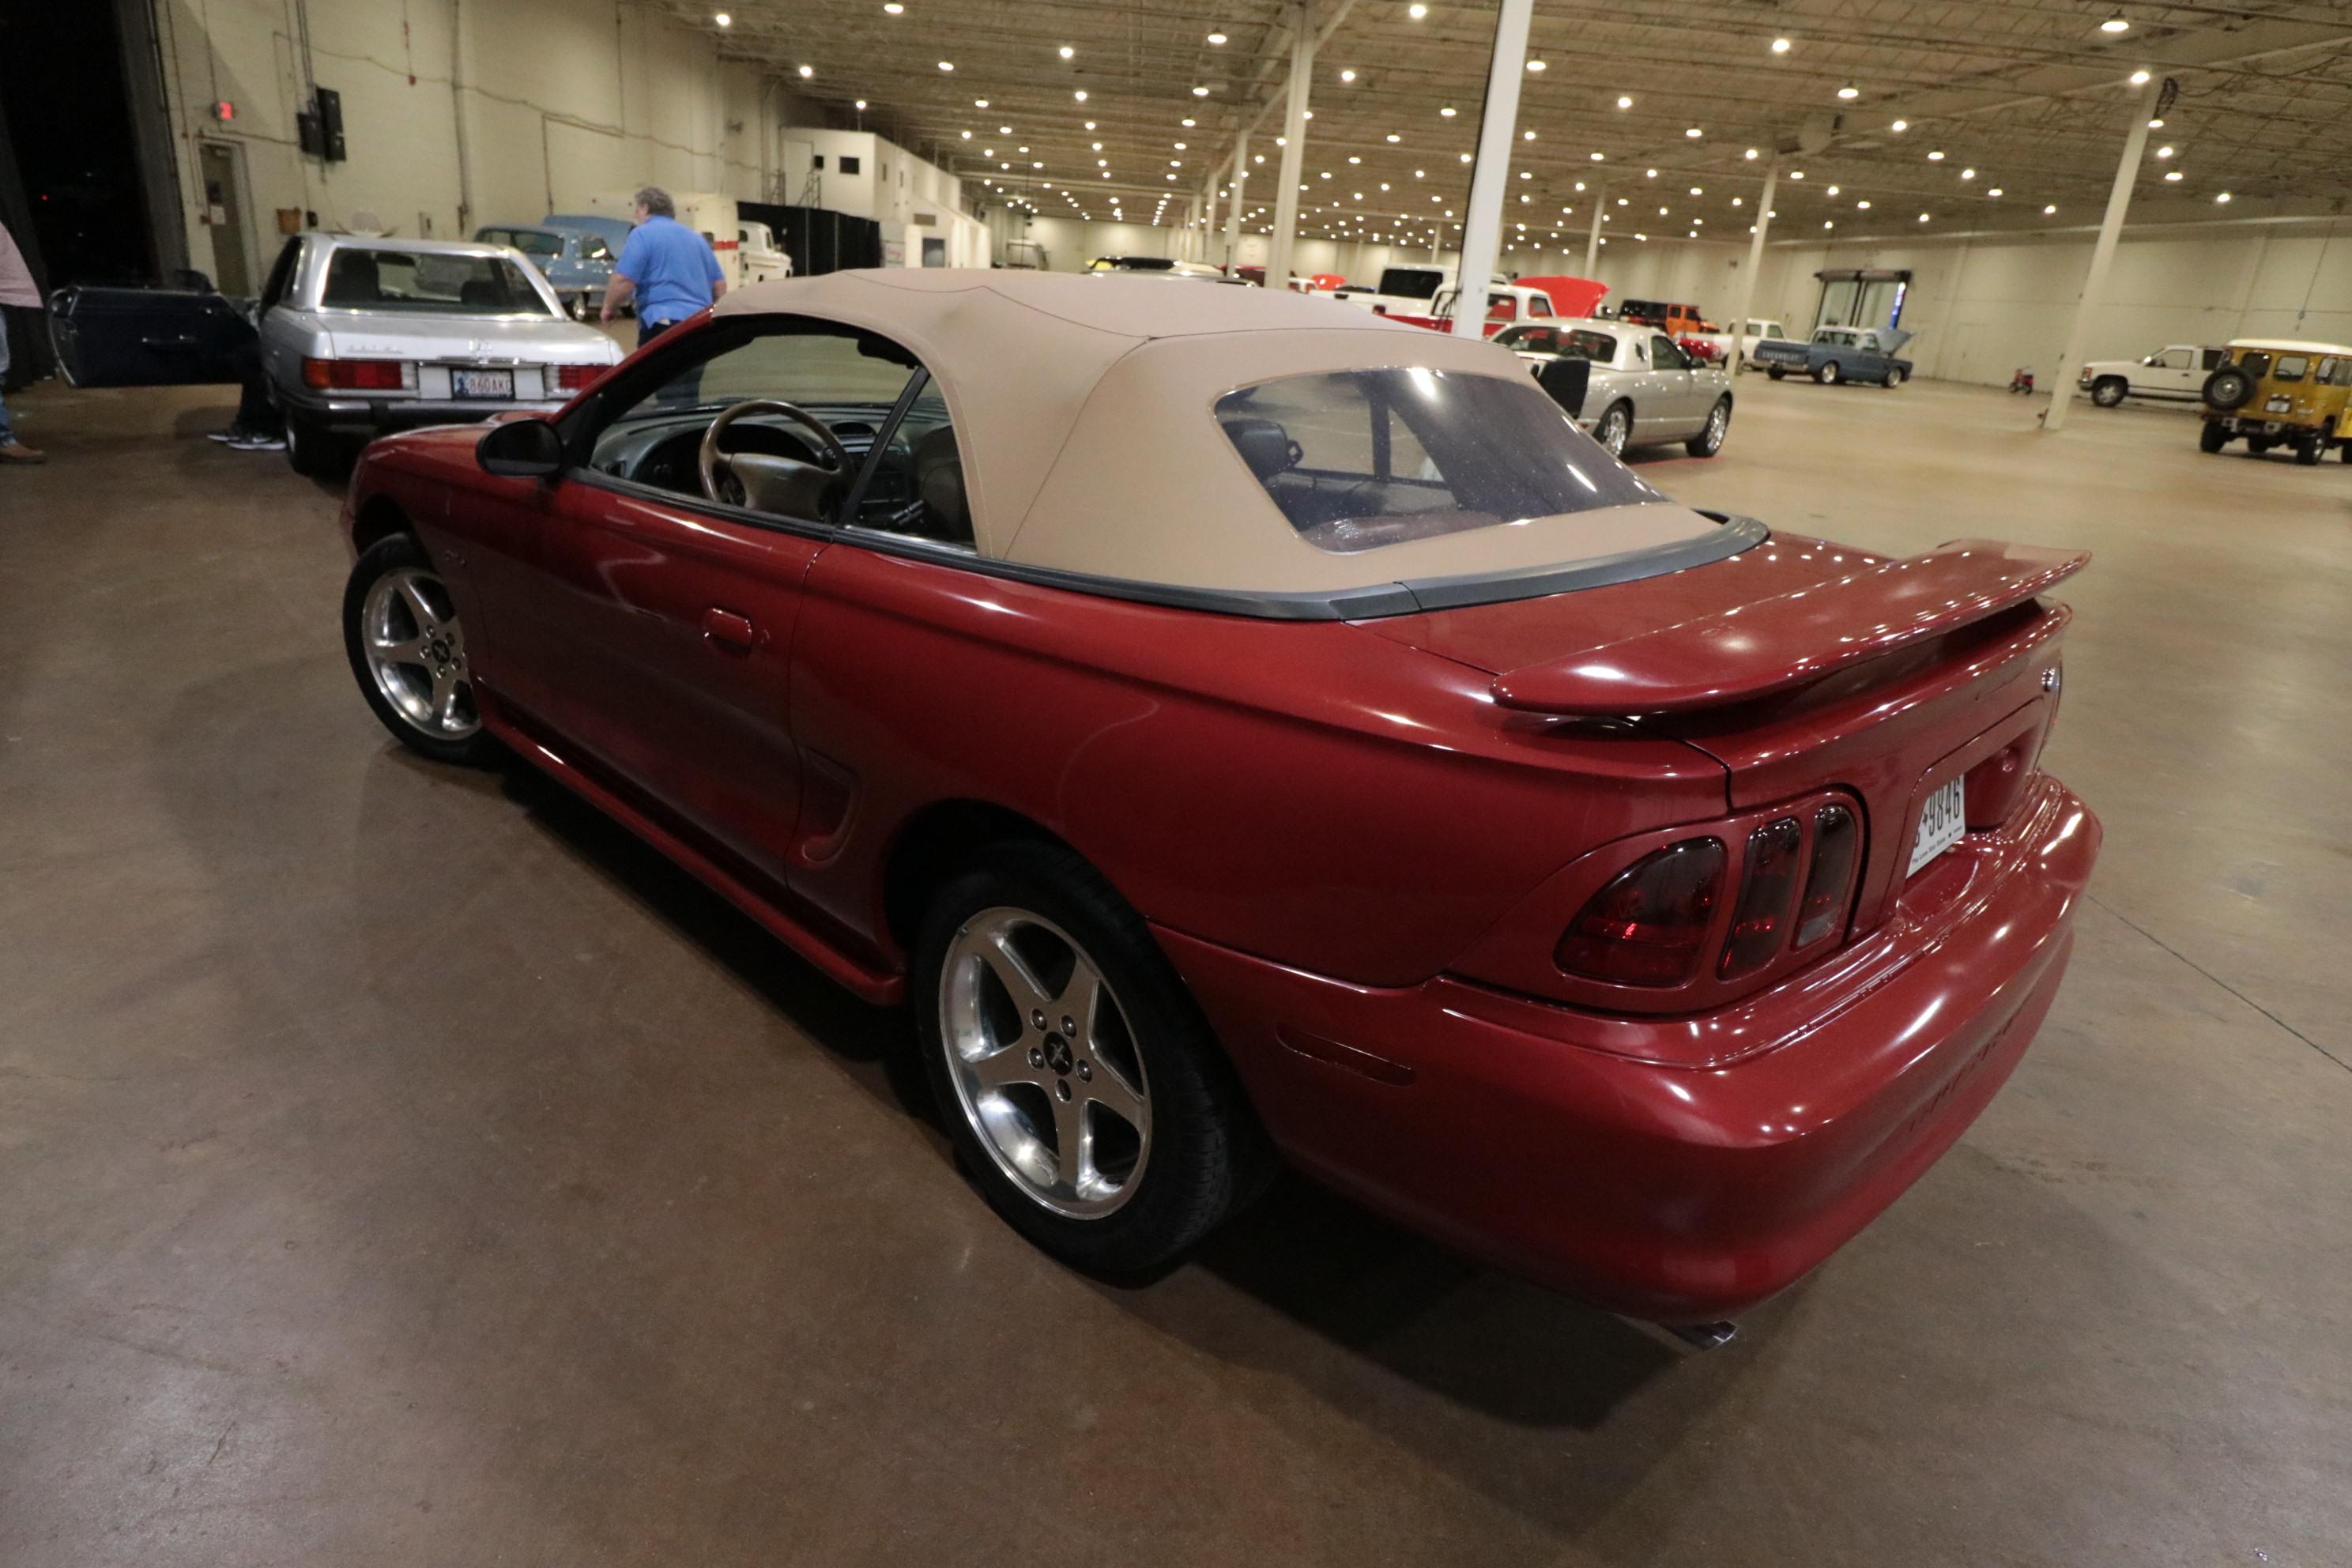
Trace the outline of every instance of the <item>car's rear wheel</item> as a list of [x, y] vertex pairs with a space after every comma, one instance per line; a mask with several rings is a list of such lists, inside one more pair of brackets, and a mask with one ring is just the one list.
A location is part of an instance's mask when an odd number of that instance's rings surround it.
[[2325, 455], [2325, 442], [2321, 437], [2315, 435], [2299, 439], [2294, 445], [2296, 463], [2300, 466], [2315, 466], [2321, 462]]
[[1842, 373], [1841, 368], [1835, 361], [1826, 361], [1814, 369], [1814, 376], [1818, 383], [1823, 384], [1834, 384], [1841, 380]]
[[2207, 453], [2216, 453], [2221, 451], [2231, 437], [2227, 427], [2217, 422], [2207, 421], [2201, 427], [2199, 443], [2200, 451]]
[[1014, 843], [986, 851], [938, 894], [922, 923], [915, 961], [918, 1024], [928, 1075], [962, 1163], [994, 1209], [1034, 1244], [1076, 1268], [1118, 1275], [1147, 1272], [1171, 1263], [1262, 1186], [1272, 1158], [1203, 1017], [1138, 915], [1084, 859], [1057, 845]]
[[1727, 396], [1717, 402], [1700, 433], [1685, 442], [1686, 451], [1695, 458], [1712, 458], [1719, 452], [1725, 439], [1731, 413], [1731, 399]]
[[1905, 371], [1900, 366], [1890, 366], [1887, 373], [1885, 384], [1890, 389], [1901, 386], [1906, 378]]
[[2093, 384], [2091, 395], [2095, 405], [2105, 408], [2115, 407], [2124, 401], [2128, 392], [2128, 383], [2124, 377], [2107, 376], [2097, 379]]
[[285, 419], [286, 451], [289, 466], [299, 474], [308, 478], [334, 478], [350, 469], [352, 450], [342, 439], [326, 432], [304, 417], [289, 412]]
[[420, 541], [403, 532], [382, 540], [361, 554], [347, 582], [342, 615], [347, 657], [365, 699], [382, 723], [404, 746], [436, 761], [461, 765], [485, 761], [496, 744], [482, 728], [467, 658], [464, 631], [453, 598]]
[[1777, 364], [1773, 364], [1766, 367], [1767, 374], [1769, 378], [1775, 381], [1784, 379], [1788, 373], [1786, 367]]
[[1593, 437], [1613, 457], [1622, 457], [1626, 448], [1630, 437], [1632, 417], [1629, 406], [1622, 402], [1609, 406], [1596, 426]]

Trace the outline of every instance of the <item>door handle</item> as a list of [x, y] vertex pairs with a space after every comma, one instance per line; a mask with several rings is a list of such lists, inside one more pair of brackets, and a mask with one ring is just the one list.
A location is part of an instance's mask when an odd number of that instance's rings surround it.
[[702, 619], [702, 628], [707, 640], [730, 647], [748, 651], [756, 646], [758, 636], [756, 628], [749, 617], [713, 606], [706, 610]]

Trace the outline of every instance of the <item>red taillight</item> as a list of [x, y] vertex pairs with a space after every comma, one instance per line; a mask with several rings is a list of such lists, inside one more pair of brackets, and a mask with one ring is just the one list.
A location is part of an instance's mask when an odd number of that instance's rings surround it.
[[604, 367], [591, 364], [566, 364], [556, 367], [556, 379], [562, 391], [575, 392], [584, 389], [594, 381]]
[[1853, 812], [1845, 806], [1832, 804], [1821, 808], [1814, 816], [1814, 847], [1797, 917], [1794, 945], [1801, 949], [1832, 933], [1843, 924], [1858, 856], [1859, 828]]
[[303, 380], [308, 386], [320, 389], [401, 391], [406, 383], [406, 367], [403, 362], [374, 360], [335, 360], [305, 357], [302, 362]]
[[1668, 988], [1686, 984], [1696, 973], [1724, 880], [1725, 850], [1720, 839], [1704, 838], [1683, 841], [1654, 852], [1618, 875], [1590, 900], [1555, 947], [1555, 961], [1563, 971], [1617, 984]]
[[1718, 970], [1719, 977], [1730, 979], [1759, 970], [1779, 954], [1787, 941], [1790, 913], [1797, 889], [1804, 831], [1795, 817], [1781, 817], [1755, 829], [1748, 837], [1741, 891]]

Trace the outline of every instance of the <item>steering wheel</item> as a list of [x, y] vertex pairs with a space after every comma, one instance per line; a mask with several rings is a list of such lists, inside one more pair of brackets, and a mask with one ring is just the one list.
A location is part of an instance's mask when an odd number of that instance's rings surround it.
[[[744, 504], [760, 510], [818, 520], [828, 518], [852, 467], [851, 456], [825, 422], [797, 405], [776, 400], [749, 400], [729, 406], [717, 416], [703, 437], [698, 452], [699, 479], [707, 499], [722, 505]], [[721, 452], [719, 443], [724, 432], [740, 418], [756, 413], [790, 419], [812, 432], [826, 462], [821, 464], [766, 454]], [[722, 484], [731, 481], [741, 497], [740, 503], [724, 493]]]

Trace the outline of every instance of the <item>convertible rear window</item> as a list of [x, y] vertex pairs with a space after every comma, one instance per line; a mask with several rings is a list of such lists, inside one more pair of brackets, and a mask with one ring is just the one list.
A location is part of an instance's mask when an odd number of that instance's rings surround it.
[[502, 257], [341, 247], [331, 259], [320, 300], [323, 307], [462, 316], [546, 316], [553, 313], [516, 262]]
[[1665, 498], [1579, 433], [1562, 410], [1530, 380], [1412, 367], [1345, 372], [1286, 378], [1226, 394], [1214, 406], [1217, 419], [1241, 458], [1300, 537], [1324, 550], [1346, 554], [1394, 543]]

